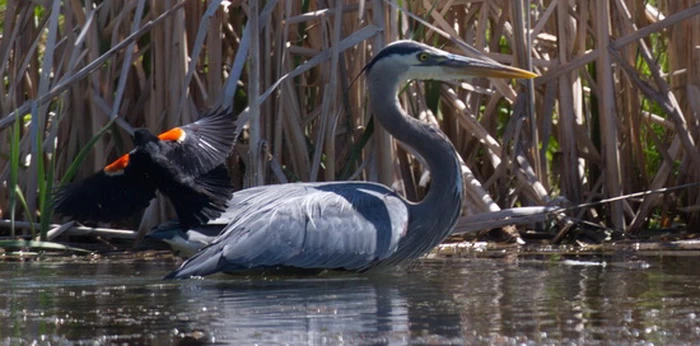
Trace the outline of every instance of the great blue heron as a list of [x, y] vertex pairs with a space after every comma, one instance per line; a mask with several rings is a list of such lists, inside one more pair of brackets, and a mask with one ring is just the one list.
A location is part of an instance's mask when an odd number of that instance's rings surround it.
[[397, 95], [398, 88], [409, 79], [457, 80], [476, 76], [514, 78], [534, 78], [536, 74], [523, 70], [452, 54], [414, 41], [398, 41], [383, 48], [365, 68], [371, 109], [379, 123], [398, 140], [409, 146], [424, 159], [432, 176], [432, 182], [426, 197], [419, 203], [409, 202], [384, 185], [368, 182], [296, 183], [256, 187], [236, 192], [228, 207], [235, 211], [230, 223], [217, 238], [165, 278], [182, 278], [253, 269], [295, 268], [306, 269], [336, 269], [362, 272], [415, 258], [427, 252], [450, 234], [461, 211], [463, 187], [460, 164], [455, 149], [449, 140], [438, 128], [410, 117], [400, 107]]
[[218, 216], [224, 211], [233, 191], [227, 168], [223, 164], [233, 148], [236, 125], [232, 110], [220, 107], [209, 110], [196, 122], [172, 129], [156, 136], [145, 129], [136, 129], [133, 135], [134, 149], [84, 180], [61, 187], [57, 191], [54, 197], [54, 207], [57, 213], [72, 217], [82, 221], [114, 221], [128, 216], [148, 206], [157, 189], [169, 197], [177, 213], [181, 224], [188, 226], [196, 226]]

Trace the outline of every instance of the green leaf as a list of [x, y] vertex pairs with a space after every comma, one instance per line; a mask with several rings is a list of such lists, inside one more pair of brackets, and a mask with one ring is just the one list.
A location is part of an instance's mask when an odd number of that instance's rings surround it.
[[346, 164], [341, 171], [340, 175], [338, 176], [338, 180], [344, 180], [348, 179], [351, 175], [354, 168], [361, 155], [362, 151], [371, 137], [374, 131], [374, 117], [371, 117], [361, 137], [353, 146], [350, 153], [350, 156]]
[[[39, 210], [43, 212], [43, 207], [46, 202], [47, 193], [46, 188], [47, 183], [46, 178], [43, 144], [44, 133], [43, 124], [39, 124], [39, 129], [36, 136], [36, 149], [37, 147], [36, 157], [37, 167], [36, 165], [37, 173], [37, 183], [39, 206]], [[35, 237], [35, 230], [32, 225], [32, 237]], [[43, 237], [42, 240], [46, 240]]]
[[26, 200], [23, 193], [19, 187], [19, 186], [15, 185], [15, 193], [17, 198], [22, 205], [25, 211], [27, 218], [30, 223], [30, 229], [32, 237], [35, 237], [36, 233], [34, 226], [32, 215], [26, 202]]
[[[55, 165], [56, 141], [50, 141], [51, 148], [50, 152], [51, 154], [49, 159], [47, 156], [47, 165], [45, 190], [40, 192], [40, 206], [39, 204], [41, 218], [40, 219], [40, 238], [42, 241], [46, 241], [50, 222], [52, 217], [53, 211], [51, 200], [51, 195], [52, 195], [55, 170]], [[58, 124], [58, 121], [52, 121], [52, 133], [56, 133]]]
[[11, 236], [15, 237], [16, 205], [16, 192], [18, 179], [19, 161], [20, 131], [19, 114], [15, 110], [15, 120], [12, 127], [10, 149], [10, 165], [9, 194], [9, 201], [11, 224]]
[[73, 161], [61, 180], [60, 185], [64, 185], [73, 179], [80, 165], [95, 144], [113, 124], [116, 119], [117, 118], [113, 118], [84, 146]]

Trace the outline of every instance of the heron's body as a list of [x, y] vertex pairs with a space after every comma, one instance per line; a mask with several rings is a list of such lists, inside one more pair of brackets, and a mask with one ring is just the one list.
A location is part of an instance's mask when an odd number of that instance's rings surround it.
[[215, 273], [275, 267], [287, 267], [307, 269], [336, 269], [364, 271], [413, 259], [425, 253], [438, 244], [451, 232], [461, 211], [463, 186], [457, 153], [448, 138], [437, 128], [406, 115], [400, 107], [396, 94], [400, 85], [410, 79], [463, 79], [468, 73], [496, 71], [506, 76], [531, 77], [535, 75], [522, 70], [452, 55], [446, 52], [412, 41], [399, 41], [384, 48], [366, 67], [371, 110], [383, 127], [398, 140], [410, 146], [425, 160], [432, 177], [431, 187], [425, 198], [419, 203], [408, 202], [384, 185], [365, 182], [305, 183], [262, 186], [236, 192], [229, 203], [228, 209], [233, 211], [231, 221], [214, 241], [166, 277], [181, 278], [207, 275]]
[[236, 193], [230, 203], [231, 217], [230, 222], [220, 236], [194, 257], [199, 261], [196, 268], [208, 268], [208, 272], [180, 272], [182, 276], [205, 275], [219, 271], [233, 271], [253, 268], [290, 267], [309, 269], [330, 269], [365, 270], [378, 265], [396, 253], [400, 242], [406, 235], [410, 205], [397, 195], [379, 183], [303, 183], [263, 186], [244, 190]]

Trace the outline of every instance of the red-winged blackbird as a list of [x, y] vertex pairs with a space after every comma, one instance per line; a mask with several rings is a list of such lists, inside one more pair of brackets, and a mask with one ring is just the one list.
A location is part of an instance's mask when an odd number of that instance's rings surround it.
[[233, 190], [224, 161], [231, 152], [235, 138], [235, 119], [231, 109], [217, 108], [208, 111], [196, 122], [169, 130], [156, 136], [145, 129], [136, 129], [133, 135], [134, 149], [86, 179], [59, 188], [54, 197], [54, 208], [57, 213], [83, 221], [117, 221], [147, 207], [157, 190], [168, 196], [176, 211], [181, 225], [195, 226], [217, 217], [225, 210]]

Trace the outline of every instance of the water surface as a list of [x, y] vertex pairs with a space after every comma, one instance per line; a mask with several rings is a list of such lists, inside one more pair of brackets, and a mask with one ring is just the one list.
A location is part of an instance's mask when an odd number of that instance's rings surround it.
[[591, 344], [700, 343], [700, 294], [698, 257], [675, 255], [642, 257], [620, 261], [612, 258], [594, 257], [568, 259], [523, 257], [423, 260], [406, 267], [372, 275], [338, 275], [297, 278], [234, 277], [221, 275], [201, 280], [167, 281], [159, 279], [175, 266], [171, 260], [107, 261], [68, 263], [0, 263], [0, 344], [118, 344], [201, 344], [272, 345], [297, 344], [320, 345], [353, 344], [386, 345], [421, 344]]

